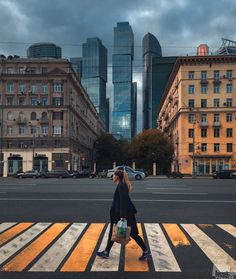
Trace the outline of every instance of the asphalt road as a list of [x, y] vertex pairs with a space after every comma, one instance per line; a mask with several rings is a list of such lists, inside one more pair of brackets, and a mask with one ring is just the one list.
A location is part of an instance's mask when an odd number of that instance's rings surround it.
[[[213, 263], [224, 265], [224, 256], [226, 263], [229, 259], [231, 268], [236, 268], [236, 241], [235, 237], [236, 217], [236, 180], [190, 179], [162, 179], [148, 178], [143, 181], [134, 181], [131, 197], [138, 210], [137, 218], [145, 240], [153, 251], [153, 259], [148, 262], [145, 271], [141, 271], [144, 267], [140, 269], [137, 262], [126, 262], [130, 254], [131, 259], [140, 253], [135, 247], [128, 252], [124, 252], [124, 246], [121, 250], [117, 272], [96, 272], [97, 278], [147, 278], [212, 278]], [[1, 244], [1, 239], [23, 223], [30, 227], [25, 228], [14, 237], [23, 237], [27, 230], [31, 230], [31, 226], [39, 226], [38, 236], [42, 236], [46, 229], [40, 227], [42, 223], [46, 226], [61, 226], [66, 223], [66, 228], [50, 243], [46, 250], [50, 249], [69, 227], [76, 223], [85, 224], [84, 232], [72, 243], [68, 252], [54, 271], [42, 272], [43, 270], [35, 272], [28, 272], [43, 256], [43, 251], [21, 272], [0, 272], [0, 278], [78, 278], [92, 278], [96, 274], [91, 271], [95, 265], [95, 253], [101, 243], [109, 221], [109, 210], [115, 186], [110, 179], [24, 179], [20, 180], [1, 178], [0, 183], [0, 222], [0, 226], [13, 226], [3, 230], [0, 236], [0, 268], [4, 269], [7, 264], [18, 257], [24, 263], [24, 257], [20, 254], [29, 245], [34, 245], [36, 237], [30, 239], [26, 245], [21, 247], [5, 259], [4, 255], [8, 255], [10, 248], [6, 251], [6, 245], [16, 246], [13, 236]], [[60, 272], [77, 244], [84, 241], [83, 234], [85, 239], [91, 228], [98, 234], [88, 262], [82, 272]], [[172, 271], [158, 271], [158, 257], [163, 258], [166, 250], [170, 251], [167, 258], [174, 257], [171, 265]], [[158, 255], [154, 250], [158, 233], [159, 249], [163, 251], [162, 255]], [[90, 235], [86, 243], [92, 243]], [[177, 264], [174, 269], [173, 261]], [[228, 223], [232, 226], [224, 226]], [[153, 237], [152, 232], [157, 233]], [[1, 262], [1, 250], [3, 257]], [[220, 228], [219, 224], [225, 225]]]

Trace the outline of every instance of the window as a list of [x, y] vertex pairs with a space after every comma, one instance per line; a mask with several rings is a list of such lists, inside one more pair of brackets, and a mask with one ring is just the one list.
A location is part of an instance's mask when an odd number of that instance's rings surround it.
[[31, 124], [30, 129], [31, 134], [35, 135], [36, 133], [36, 126], [32, 126]]
[[63, 98], [53, 98], [53, 105], [58, 106], [64, 105], [63, 104]]
[[25, 67], [19, 67], [19, 73], [21, 74], [25, 74], [25, 69], [26, 71]]
[[13, 147], [13, 146], [12, 142], [8, 142], [7, 144], [7, 148], [10, 149], [14, 148]]
[[56, 135], [61, 135], [63, 132], [63, 126], [53, 126], [53, 134]]
[[201, 123], [206, 123], [207, 121], [207, 114], [201, 114]]
[[207, 136], [207, 129], [206, 128], [202, 128], [201, 131], [201, 136], [202, 138], [206, 138]]
[[7, 86], [7, 93], [13, 93], [14, 88], [13, 83], [8, 83]]
[[41, 132], [44, 136], [48, 135], [48, 126], [46, 125], [42, 125], [41, 128]]
[[220, 119], [220, 115], [217, 113], [215, 113], [214, 116], [214, 123], [219, 123]]
[[202, 152], [206, 152], [207, 150], [207, 143], [202, 143], [201, 146], [201, 150]]
[[38, 105], [38, 101], [36, 97], [32, 97], [31, 100], [31, 105], [34, 106]]
[[232, 122], [232, 113], [227, 113], [226, 116], [226, 121], [228, 122]]
[[220, 71], [219, 70], [215, 70], [214, 73], [214, 77], [213, 75], [214, 81], [219, 81], [220, 75]]
[[18, 85], [18, 90], [21, 94], [21, 92], [25, 92], [25, 84], [21, 83]]
[[188, 130], [189, 138], [193, 138], [194, 136], [194, 129], [192, 128]]
[[34, 84], [31, 84], [31, 93], [33, 93], [33, 94], [37, 92], [37, 88], [36, 84], [32, 83]]
[[227, 143], [227, 152], [233, 152], [233, 144], [231, 143]]
[[231, 128], [227, 128], [226, 131], [226, 136], [228, 137], [232, 137], [233, 135], [233, 129]]
[[194, 123], [195, 119], [195, 115], [193, 114], [189, 114], [188, 119], [189, 123]]
[[220, 105], [220, 99], [213, 99], [213, 106], [215, 107], [219, 107]]
[[53, 112], [53, 120], [63, 120], [63, 112]]
[[193, 143], [190, 143], [189, 146], [189, 152], [193, 152]]
[[13, 127], [11, 126], [7, 126], [7, 135], [10, 136], [13, 134]]
[[42, 84], [41, 89], [42, 93], [48, 93], [48, 85], [46, 84]]
[[214, 152], [219, 152], [220, 150], [220, 144], [218, 143], [214, 143]]
[[31, 112], [31, 120], [36, 120], [37, 116], [36, 117], [36, 112]]
[[8, 75], [9, 74], [13, 74], [14, 72], [13, 68], [12, 67], [8, 67], [7, 70]]
[[20, 135], [24, 135], [25, 133], [25, 126], [23, 125], [19, 125], [19, 133]]
[[194, 94], [195, 90], [195, 89], [194, 85], [189, 85], [188, 90], [189, 95], [190, 94]]
[[25, 98], [19, 97], [18, 102], [19, 105], [25, 105]]
[[233, 89], [232, 84], [227, 84], [226, 87], [226, 93], [232, 93]]
[[226, 73], [226, 77], [231, 80], [232, 78], [232, 70], [227, 70]]
[[22, 142], [18, 142], [18, 148], [24, 149], [25, 147], [26, 149], [26, 144], [25, 146], [24, 142], [20, 141]]
[[215, 138], [219, 138], [220, 136], [220, 129], [218, 128], [214, 128], [214, 136]]
[[7, 97], [7, 101], [6, 99], [7, 103], [5, 104], [10, 105], [14, 105], [14, 101], [13, 97]]
[[207, 106], [207, 99], [201, 99], [201, 108], [206, 108]]
[[40, 104], [43, 106], [47, 106], [48, 104], [48, 98], [46, 97], [42, 98], [41, 99]]
[[56, 148], [57, 147], [60, 147], [61, 145], [61, 141], [59, 140], [55, 140], [54, 144]]
[[232, 107], [232, 98], [227, 98], [226, 101], [226, 106], [228, 107]]
[[189, 71], [188, 74], [189, 79], [192, 80], [194, 79], [194, 71]]
[[54, 92], [60, 93], [63, 92], [63, 84], [59, 83], [55, 83], [53, 89], [54, 87]]
[[207, 86], [206, 85], [202, 85], [201, 88], [201, 92], [202, 94], [206, 94], [207, 92]]
[[47, 74], [48, 71], [46, 67], [42, 67], [42, 74]]
[[201, 71], [201, 80], [206, 80], [207, 78], [207, 72], [205, 71]]
[[31, 67], [30, 70], [31, 75], [32, 74], [36, 74], [36, 68], [35, 67]]
[[8, 121], [12, 121], [13, 119], [13, 113], [12, 112], [8, 112], [7, 115], [7, 119]]
[[219, 93], [219, 86], [218, 85], [214, 85], [214, 93], [217, 94]]
[[42, 120], [48, 120], [47, 113], [48, 112], [42, 112], [41, 117]]
[[188, 106], [189, 104], [189, 108], [194, 108], [195, 105], [194, 100], [195, 99], [189, 99]]

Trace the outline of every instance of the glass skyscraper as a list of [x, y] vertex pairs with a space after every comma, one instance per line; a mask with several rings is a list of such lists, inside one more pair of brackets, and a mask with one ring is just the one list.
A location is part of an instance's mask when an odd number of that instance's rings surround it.
[[114, 47], [112, 61], [114, 94], [113, 95], [112, 127], [112, 134], [120, 136], [125, 139], [131, 139], [135, 135], [135, 131], [136, 123], [133, 122], [136, 121], [136, 105], [134, 110], [133, 100], [137, 100], [134, 94], [138, 93], [133, 89], [137, 87], [135, 87], [132, 82], [132, 74], [133, 52], [134, 54], [133, 44], [134, 38], [132, 29], [128, 22], [119, 22], [114, 29]]
[[88, 94], [90, 98], [97, 110], [104, 123], [107, 123], [106, 118], [108, 117], [106, 111], [107, 111], [106, 106], [106, 93], [107, 71], [107, 51], [106, 47], [102, 43], [102, 41], [98, 38], [88, 38], [85, 44], [83, 44], [82, 51], [82, 84]]
[[61, 47], [54, 45], [56, 44], [50, 43], [36, 43], [32, 45], [27, 49], [27, 57], [30, 58], [52, 58], [61, 59], [62, 55], [62, 52]]

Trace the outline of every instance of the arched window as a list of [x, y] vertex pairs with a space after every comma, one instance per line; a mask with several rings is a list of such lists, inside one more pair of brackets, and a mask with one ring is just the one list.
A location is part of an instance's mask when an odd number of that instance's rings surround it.
[[24, 112], [19, 112], [19, 118], [20, 120], [24, 120], [25, 118]]
[[41, 120], [47, 120], [47, 112], [42, 112], [41, 118], [43, 119]]
[[7, 120], [12, 121], [13, 119], [13, 113], [12, 112], [8, 112], [7, 115]]
[[36, 120], [36, 112], [31, 112], [31, 120]]

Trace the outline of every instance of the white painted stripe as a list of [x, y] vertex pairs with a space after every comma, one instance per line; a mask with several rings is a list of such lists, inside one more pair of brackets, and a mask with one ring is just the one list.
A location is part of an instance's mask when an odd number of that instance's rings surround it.
[[52, 246], [33, 266], [29, 271], [34, 271], [38, 272], [43, 271], [52, 272], [56, 271], [56, 270], [62, 261], [66, 256], [80, 235], [86, 226], [88, 224], [84, 223], [75, 223], [70, 226], [70, 227]]
[[[236, 203], [236, 200], [207, 200], [179, 199], [133, 199], [133, 201], [138, 202], [166, 202], [187, 203]], [[72, 198], [63, 198], [59, 199], [53, 198], [0, 198], [0, 201], [83, 201], [87, 202], [92, 201], [96, 201], [109, 202], [113, 200], [111, 199], [92, 199]]]
[[0, 192], [0, 194], [7, 194], [9, 192]]
[[25, 189], [25, 187], [3, 187], [5, 188], [0, 187], [0, 190], [14, 190], [18, 189], [16, 190], [21, 189]]
[[[92, 266], [91, 272], [99, 272], [104, 271], [102, 272], [109, 271], [118, 271], [119, 267], [120, 254], [121, 250], [121, 245], [117, 243], [114, 243], [108, 259], [103, 259], [97, 256], [96, 257]], [[110, 224], [109, 224], [104, 235], [102, 242], [98, 251], [104, 251], [107, 244], [108, 236], [110, 228]]]
[[0, 224], [0, 233], [9, 228], [16, 224], [17, 223], [4, 223]]
[[5, 245], [0, 248], [0, 264], [1, 264], [5, 261], [11, 256], [26, 245], [28, 243], [32, 240], [39, 234], [43, 231], [48, 227], [49, 227], [50, 223], [38, 223], [32, 227]]
[[149, 244], [150, 249], [152, 254], [153, 263], [154, 265], [155, 271], [164, 272], [181, 272], [181, 270], [169, 245], [161, 228], [159, 224], [157, 224], [145, 223], [145, 228]]
[[176, 193], [162, 192], [152, 192], [152, 194], [168, 195], [208, 195], [208, 193]]
[[176, 188], [178, 187], [174, 188], [176, 187], [171, 187], [165, 186], [167, 187], [162, 188], [164, 187], [156, 187], [146, 188], [144, 189], [151, 190], [156, 190], [154, 189], [159, 190], [171, 190], [182, 191], [180, 190], [190, 191], [193, 189], [191, 188], [178, 188], [180, 187]]
[[230, 224], [217, 224], [218, 227], [219, 225], [219, 227], [233, 236], [236, 237], [236, 227]]
[[220, 272], [236, 272], [236, 261], [229, 255], [219, 246], [208, 236], [194, 224], [181, 224], [181, 225], [185, 230], [197, 244], [200, 248], [206, 255]]

